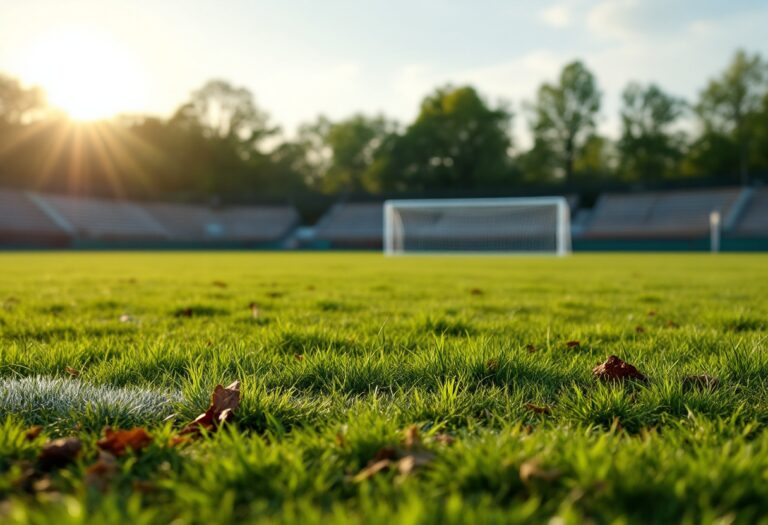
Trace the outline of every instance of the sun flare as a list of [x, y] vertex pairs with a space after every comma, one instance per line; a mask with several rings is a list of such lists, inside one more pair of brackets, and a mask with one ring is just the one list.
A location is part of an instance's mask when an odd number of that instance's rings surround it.
[[40, 39], [29, 49], [23, 64], [25, 68], [24, 77], [44, 88], [50, 104], [62, 110], [75, 120], [91, 121], [111, 117], [122, 112], [141, 111], [145, 102], [145, 78], [133, 56], [109, 36], [81, 29], [66, 29], [52, 32]]

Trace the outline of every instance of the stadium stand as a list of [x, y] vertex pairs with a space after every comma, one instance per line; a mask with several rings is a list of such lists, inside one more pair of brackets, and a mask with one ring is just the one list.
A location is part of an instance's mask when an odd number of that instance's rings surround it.
[[709, 216], [712, 211], [719, 211], [726, 224], [740, 202], [743, 190], [739, 188], [657, 192], [634, 194], [605, 194], [600, 197], [594, 209], [590, 220], [581, 233], [583, 238], [613, 238], [620, 239], [643, 238], [696, 238], [707, 235], [709, 231]]
[[0, 244], [8, 246], [43, 246], [64, 247], [69, 245], [71, 238], [68, 232], [45, 214], [28, 194], [20, 191], [6, 190], [0, 190]]
[[768, 188], [759, 188], [753, 191], [750, 199], [738, 217], [732, 232], [735, 236], [743, 237], [768, 238]]
[[383, 203], [351, 203], [343, 202], [334, 205], [318, 223], [315, 228], [315, 241], [321, 246], [332, 248], [362, 248], [381, 249], [383, 241]]
[[151, 241], [171, 239], [169, 233], [144, 210], [134, 203], [98, 199], [48, 195], [36, 195], [35, 200], [44, 212], [53, 220], [73, 233], [77, 239], [115, 241], [134, 240]]

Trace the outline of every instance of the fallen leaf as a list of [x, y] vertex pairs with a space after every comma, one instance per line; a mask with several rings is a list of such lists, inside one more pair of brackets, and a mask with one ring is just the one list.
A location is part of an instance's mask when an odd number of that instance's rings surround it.
[[657, 315], [656, 311], [652, 310], [650, 310], [647, 312], [647, 316], [649, 317], [653, 317]]
[[72, 377], [77, 377], [80, 375], [80, 371], [74, 368], [67, 366], [64, 371]]
[[525, 347], [528, 353], [535, 353], [537, 350], [536, 346], [532, 344], [527, 344], [526, 347]]
[[519, 477], [524, 484], [529, 484], [535, 480], [539, 480], [547, 482], [553, 482], [563, 475], [559, 469], [545, 469], [541, 467], [539, 460], [533, 458], [522, 463], [519, 469]]
[[152, 443], [153, 439], [143, 428], [138, 427], [128, 430], [113, 430], [107, 426], [104, 431], [106, 436], [97, 442], [97, 446], [102, 450], [110, 453], [116, 456], [122, 456], [128, 448], [135, 452], [147, 447]]
[[85, 484], [104, 492], [107, 490], [111, 482], [118, 470], [117, 458], [109, 452], [102, 450], [99, 454], [97, 461], [93, 464], [86, 468], [84, 480]]
[[635, 332], [638, 333], [643, 333], [645, 332], [645, 328], [641, 325], [639, 325], [635, 327]]
[[26, 441], [33, 441], [41, 434], [43, 430], [42, 426], [37, 425], [31, 427], [25, 432], [24, 436]]
[[379, 472], [387, 469], [392, 465], [392, 460], [388, 459], [383, 459], [370, 464], [363, 469], [356, 475], [352, 478], [354, 482], [359, 483], [366, 480], [370, 478]]
[[62, 467], [76, 460], [82, 448], [82, 443], [78, 437], [68, 437], [53, 440], [45, 443], [38, 457], [38, 463], [43, 468]]
[[212, 285], [216, 287], [222, 288], [226, 288], [228, 287], [227, 283], [217, 280], [212, 282]]
[[470, 294], [474, 296], [479, 296], [484, 294], [483, 290], [482, 290], [479, 288], [473, 288], [471, 289], [470, 290]]
[[295, 360], [300, 362], [304, 360], [304, 356], [301, 354], [294, 354], [294, 358]]
[[690, 390], [694, 389], [703, 390], [716, 390], [719, 386], [719, 380], [715, 377], [704, 374], [702, 375], [693, 375], [684, 377], [682, 383], [684, 390]]
[[231, 419], [234, 410], [239, 406], [240, 400], [240, 384], [238, 380], [226, 387], [217, 384], [211, 398], [211, 402], [209, 408], [203, 413], [181, 430], [180, 434], [199, 434], [202, 429], [213, 431], [221, 424]]
[[598, 379], [605, 381], [617, 381], [627, 379], [634, 379], [645, 382], [648, 379], [632, 365], [625, 362], [615, 355], [611, 355], [605, 362], [596, 366], [593, 370], [593, 375]]
[[405, 429], [404, 433], [404, 437], [403, 444], [407, 450], [410, 450], [421, 446], [421, 439], [418, 427], [416, 425], [412, 425]]
[[543, 414], [541, 415], [551, 414], [551, 408], [547, 406], [542, 406], [536, 405], [532, 403], [526, 403], [525, 408], [537, 414]]
[[573, 348], [580, 347], [580, 341], [576, 340], [566, 341], [566, 346], [569, 348]]
[[491, 374], [498, 372], [499, 367], [499, 363], [498, 359], [494, 358], [490, 359], [486, 362], [486, 371]]

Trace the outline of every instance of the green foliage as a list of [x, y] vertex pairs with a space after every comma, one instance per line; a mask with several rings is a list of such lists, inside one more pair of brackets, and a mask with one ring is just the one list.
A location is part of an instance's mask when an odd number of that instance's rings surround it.
[[[542, 522], [715, 523], [755, 523], [768, 513], [765, 468], [768, 463], [768, 361], [765, 350], [768, 310], [764, 255], [578, 255], [567, 258], [446, 258], [435, 269], [435, 258], [386, 259], [377, 254], [117, 253], [20, 254], [3, 254], [4, 279], [0, 283], [0, 516], [2, 523], [277, 523], [387, 523]], [[84, 482], [85, 468], [95, 460], [95, 438], [103, 425], [144, 425], [156, 440], [146, 451], [120, 460], [118, 473], [104, 494]], [[232, 426], [181, 448], [167, 446], [171, 432], [204, 411], [214, 385], [241, 380], [243, 397]], [[403, 429], [416, 424], [432, 461], [407, 477], [388, 470], [359, 483], [352, 480], [384, 446], [402, 447]], [[27, 490], [20, 481], [46, 439], [75, 434], [86, 443], [78, 463], [52, 473], [48, 491]], [[649, 383], [603, 384], [592, 379], [591, 369], [610, 354], [621, 356], [649, 377]], [[552, 480], [521, 481], [519, 467], [532, 458], [561, 474]], [[688, 388], [683, 378], [704, 373], [720, 379], [717, 388]], [[30, 424], [44, 424], [43, 435], [31, 442], [23, 435]], [[551, 409], [540, 415], [525, 407], [529, 403]], [[454, 438], [451, 445], [434, 440], [445, 433]], [[248, 304], [259, 303], [259, 318], [254, 319]], [[214, 280], [228, 283], [225, 291], [213, 285]], [[80, 373], [70, 378], [66, 366]]]

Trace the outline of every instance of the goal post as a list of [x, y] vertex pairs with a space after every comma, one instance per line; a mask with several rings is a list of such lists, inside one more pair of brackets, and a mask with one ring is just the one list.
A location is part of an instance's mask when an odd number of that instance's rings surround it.
[[486, 253], [567, 255], [571, 251], [570, 212], [567, 200], [563, 197], [527, 197], [521, 198], [427, 199], [411, 200], [389, 200], [384, 203], [384, 251], [388, 256], [414, 253]]

